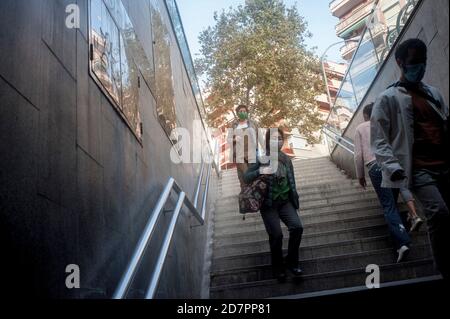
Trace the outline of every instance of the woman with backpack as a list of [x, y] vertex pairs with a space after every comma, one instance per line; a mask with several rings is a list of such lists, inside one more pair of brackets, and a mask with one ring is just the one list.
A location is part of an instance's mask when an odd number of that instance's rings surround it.
[[[270, 165], [263, 165], [259, 159], [256, 163], [251, 164], [243, 176], [246, 183], [250, 184], [258, 178], [263, 178], [267, 183], [268, 189], [262, 204], [260, 211], [269, 239], [273, 274], [280, 282], [285, 280], [286, 276], [286, 268], [296, 277], [302, 275], [302, 270], [298, 267], [299, 253], [299, 248], [303, 232], [303, 227], [297, 212], [299, 208], [299, 196], [297, 192], [293, 167], [291, 159], [287, 155], [281, 151], [285, 137], [284, 132], [280, 128], [276, 129], [268, 129], [266, 135], [266, 155], [272, 159]], [[284, 260], [282, 251], [283, 237], [280, 220], [287, 226], [289, 233], [288, 253]], [[270, 154], [270, 150], [276, 150], [277, 154]]]

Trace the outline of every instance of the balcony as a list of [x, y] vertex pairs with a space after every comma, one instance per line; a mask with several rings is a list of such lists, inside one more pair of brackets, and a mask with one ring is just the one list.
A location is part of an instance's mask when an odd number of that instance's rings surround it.
[[337, 25], [336, 26], [336, 34], [340, 37], [343, 32], [344, 31], [350, 27], [361, 21], [361, 20], [370, 15], [372, 10], [373, 4], [370, 2], [366, 2], [361, 5], [353, 11], [351, 13], [347, 18], [341, 20], [341, 22]]
[[320, 103], [328, 106], [329, 108], [329, 103], [327, 95], [323, 93], [324, 94], [319, 95], [315, 97], [315, 100]]
[[330, 2], [329, 7], [331, 12], [333, 16], [340, 18], [348, 12], [352, 10], [353, 8], [363, 2], [365, 0], [334, 0]]
[[331, 77], [332, 76], [337, 77], [337, 78], [342, 79], [345, 74], [347, 67], [347, 65], [343, 63], [336, 63], [332, 61], [325, 61], [324, 64], [325, 69], [328, 75], [329, 73]]
[[343, 59], [345, 60], [349, 60], [352, 58], [353, 54], [358, 46], [358, 42], [354, 41], [350, 41], [340, 48], [340, 52]]
[[338, 90], [341, 84], [341, 81], [340, 80], [330, 79], [332, 80], [328, 80], [328, 85], [330, 90]]

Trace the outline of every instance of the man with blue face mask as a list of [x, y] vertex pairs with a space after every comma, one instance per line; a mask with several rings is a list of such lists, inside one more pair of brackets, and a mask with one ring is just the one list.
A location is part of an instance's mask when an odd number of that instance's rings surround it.
[[395, 58], [402, 73], [399, 81], [391, 86], [379, 96], [375, 103], [371, 120], [371, 146], [377, 161], [382, 169], [382, 187], [393, 188], [410, 188], [421, 203], [426, 216], [431, 243], [437, 268], [445, 279], [449, 278], [450, 263], [449, 262], [450, 250], [447, 244], [450, 232], [450, 166], [449, 109], [438, 90], [433, 87], [422, 82], [426, 70], [427, 56], [427, 47], [420, 39], [409, 39], [399, 45], [395, 53]]

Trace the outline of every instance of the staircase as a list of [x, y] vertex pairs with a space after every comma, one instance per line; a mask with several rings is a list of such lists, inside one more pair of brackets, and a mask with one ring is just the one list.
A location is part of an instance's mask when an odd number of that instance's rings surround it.
[[[374, 190], [370, 186], [365, 192], [356, 181], [348, 178], [326, 157], [310, 159], [293, 161], [300, 198], [300, 208], [299, 212], [304, 228], [304, 232], [300, 250], [300, 266], [305, 273], [300, 280], [289, 277], [285, 283], [280, 283], [272, 277], [268, 237], [262, 220], [259, 214], [247, 214], [245, 221], [239, 213], [237, 198], [240, 189], [236, 171], [230, 170], [222, 173], [220, 198], [217, 202], [215, 215], [210, 294], [210, 298], [245, 298], [294, 297], [299, 298], [315, 295], [334, 293], [350, 289], [365, 289], [367, 264], [376, 264], [380, 266], [381, 274], [381, 284], [392, 283], [392, 284], [419, 279], [434, 278], [435, 273], [425, 225], [420, 232], [412, 235], [413, 243], [407, 261], [396, 265], [396, 256], [381, 209]], [[283, 250], [286, 255], [288, 235], [287, 228], [282, 224], [284, 236]]]

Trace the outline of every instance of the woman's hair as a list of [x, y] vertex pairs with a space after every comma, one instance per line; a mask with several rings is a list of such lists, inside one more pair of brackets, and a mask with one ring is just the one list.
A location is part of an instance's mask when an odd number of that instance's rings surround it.
[[[269, 155], [270, 155], [270, 141], [271, 133], [273, 129], [274, 128], [269, 128], [268, 130], [267, 128], [265, 139], [266, 137], [266, 154]], [[285, 139], [285, 135], [282, 129], [278, 127], [277, 129], [279, 134], [282, 136], [283, 140]]]

